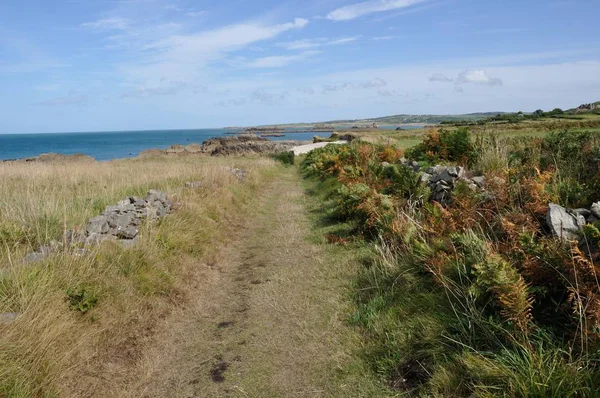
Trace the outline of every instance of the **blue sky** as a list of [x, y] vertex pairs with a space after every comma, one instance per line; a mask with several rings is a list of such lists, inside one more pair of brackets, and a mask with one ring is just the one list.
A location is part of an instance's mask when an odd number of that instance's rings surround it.
[[600, 1], [528, 0], [366, 0], [142, 0], [2, 0], [0, 10], [0, 133], [194, 128], [373, 117], [393, 114], [452, 113], [566, 108], [600, 99]]

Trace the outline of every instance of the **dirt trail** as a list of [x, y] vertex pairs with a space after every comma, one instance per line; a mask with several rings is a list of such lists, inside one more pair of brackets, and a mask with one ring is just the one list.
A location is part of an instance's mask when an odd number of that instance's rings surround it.
[[344, 324], [346, 304], [343, 285], [348, 281], [341, 270], [348, 269], [348, 261], [333, 265], [326, 246], [310, 242], [311, 231], [306, 209], [306, 200], [296, 169], [290, 168], [281, 171], [281, 175], [263, 191], [254, 212], [222, 250], [215, 263], [204, 269], [194, 292], [195, 300], [167, 318], [156, 339], [156, 345], [146, 351], [133, 382], [124, 390], [115, 392], [118, 396], [147, 397], [339, 397], [375, 396], [377, 388], [364, 369], [357, 364], [353, 351], [358, 343], [356, 337]]

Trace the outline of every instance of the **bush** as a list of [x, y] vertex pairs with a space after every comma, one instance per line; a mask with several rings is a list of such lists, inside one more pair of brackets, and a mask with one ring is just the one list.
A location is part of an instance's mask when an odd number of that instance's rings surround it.
[[473, 145], [468, 128], [464, 127], [455, 130], [435, 129], [430, 129], [426, 138], [422, 143], [410, 149], [406, 152], [406, 156], [410, 159], [419, 160], [426, 160], [430, 162], [437, 162], [441, 160], [451, 161], [461, 165], [472, 165], [476, 159], [477, 154]]
[[80, 312], [84, 314], [94, 308], [98, 302], [98, 297], [91, 288], [87, 287], [76, 287], [78, 288], [67, 289], [67, 297], [69, 304], [71, 310]]
[[295, 155], [293, 151], [286, 151], [288, 152], [283, 152], [273, 155], [273, 158], [278, 161], [284, 164], [289, 165], [293, 165], [295, 162]]

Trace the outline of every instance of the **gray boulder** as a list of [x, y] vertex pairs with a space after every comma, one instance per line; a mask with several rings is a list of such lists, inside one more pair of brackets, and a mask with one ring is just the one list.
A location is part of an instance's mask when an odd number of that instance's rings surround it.
[[86, 235], [84, 231], [67, 230], [64, 235], [63, 239], [67, 247], [69, 246], [73, 246], [85, 243]]
[[119, 241], [125, 249], [126, 248], [130, 248], [138, 244], [140, 239], [139, 240], [139, 236], [134, 237], [136, 238], [130, 239], [124, 239]]
[[477, 186], [478, 187], [483, 189], [485, 186], [485, 177], [481, 176], [475, 176], [477, 177], [472, 177], [471, 179]]
[[147, 202], [151, 203], [157, 200], [161, 202], [166, 202], [167, 200], [167, 194], [164, 192], [157, 190], [154, 189], [149, 191], [145, 199]]
[[98, 216], [89, 220], [88, 224], [86, 227], [86, 231], [88, 235], [97, 234], [104, 234], [108, 233], [109, 229], [110, 229], [107, 217], [105, 216]]
[[423, 173], [421, 176], [420, 181], [423, 183], [429, 183], [432, 177], [432, 175], [427, 173]]
[[568, 212], [576, 216], [581, 216], [585, 218], [587, 218], [591, 216], [592, 214], [590, 210], [583, 208], [579, 208], [575, 209], [569, 209]]
[[129, 213], [124, 213], [126, 214], [116, 214], [109, 218], [108, 221], [110, 227], [113, 228], [117, 230], [123, 229], [130, 225], [133, 222], [134, 218], [133, 214]]
[[113, 241], [117, 240], [117, 237], [113, 235], [107, 234], [102, 234], [94, 233], [92, 234], [91, 234], [87, 237], [85, 242], [85, 246], [97, 246], [106, 241]]
[[122, 229], [118, 231], [117, 232], [117, 237], [121, 239], [126, 239], [128, 240], [133, 239], [138, 235], [139, 231], [138, 229], [132, 226], [128, 226], [128, 227]]
[[581, 216], [575, 216], [569, 213], [564, 207], [551, 203], [548, 210], [546, 218], [547, 223], [554, 235], [564, 241], [573, 240], [579, 240], [579, 231], [582, 226], [585, 225], [585, 219]]
[[458, 177], [458, 173], [456, 169], [454, 168], [447, 168], [435, 175], [431, 178], [431, 183], [436, 183], [440, 181], [443, 181], [449, 184], [453, 183], [455, 179], [459, 178]]
[[595, 202], [597, 203], [593, 203], [590, 210], [593, 216], [594, 216], [599, 219], [600, 219], [600, 202]]

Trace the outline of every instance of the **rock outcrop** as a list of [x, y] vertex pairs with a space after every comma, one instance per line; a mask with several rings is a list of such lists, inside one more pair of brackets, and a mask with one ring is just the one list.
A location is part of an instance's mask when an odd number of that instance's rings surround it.
[[300, 145], [304, 142], [298, 141], [271, 141], [265, 138], [250, 134], [245, 134], [232, 137], [223, 137], [213, 138], [202, 143], [202, 152], [214, 156], [238, 155], [253, 154], [267, 154], [285, 152], [290, 150], [295, 146]]
[[216, 156], [258, 154], [271, 154], [289, 151], [296, 146], [308, 143], [304, 141], [287, 140], [273, 141], [255, 134], [240, 134], [235, 136], [229, 136], [217, 137], [206, 140], [202, 144], [194, 143], [185, 146], [177, 144], [169, 147], [164, 150], [148, 150], [140, 153], [139, 157], [143, 158], [148, 157], [165, 155], [170, 156], [205, 155]]

